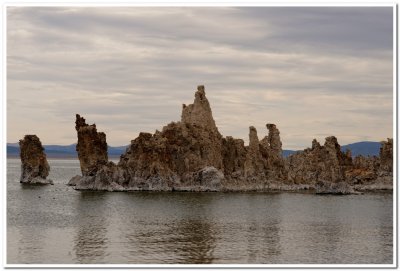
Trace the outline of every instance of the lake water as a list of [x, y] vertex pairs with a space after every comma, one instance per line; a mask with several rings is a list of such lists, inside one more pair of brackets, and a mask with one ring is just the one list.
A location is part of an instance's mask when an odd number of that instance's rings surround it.
[[20, 164], [19, 159], [7, 159], [7, 264], [33, 263], [38, 264], [102, 264], [201, 264], [307, 264], [311, 263], [326, 264], [389, 264], [393, 263], [393, 232], [392, 193], [371, 193], [360, 195], [338, 196], [320, 196], [307, 193], [222, 193], [152, 192], [79, 192], [65, 185], [70, 178], [80, 173], [78, 160], [48, 160], [51, 167], [50, 177], [56, 185], [38, 186], [19, 184]]

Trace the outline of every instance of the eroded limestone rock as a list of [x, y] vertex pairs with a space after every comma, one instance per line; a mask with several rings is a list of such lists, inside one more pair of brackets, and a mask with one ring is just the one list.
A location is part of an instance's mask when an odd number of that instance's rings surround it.
[[76, 146], [82, 174], [82, 176], [77, 175], [68, 182], [68, 185], [81, 189], [100, 190], [108, 190], [106, 189], [96, 189], [97, 186], [103, 188], [104, 188], [109, 184], [99, 185], [99, 182], [95, 183], [95, 176], [101, 176], [101, 174], [97, 174], [98, 171], [108, 164], [110, 165], [114, 163], [109, 164], [108, 159], [106, 136], [104, 132], [98, 132], [95, 124], [87, 125], [85, 119], [78, 114], [76, 114], [75, 128], [77, 132], [78, 142]]
[[195, 98], [194, 103], [187, 106], [184, 103], [183, 105], [181, 117], [181, 122], [187, 124], [200, 126], [207, 129], [207, 130], [211, 129], [212, 130], [217, 131], [217, 127], [213, 118], [211, 108], [208, 100], [205, 94], [205, 89], [203, 85], [198, 86], [195, 94]]
[[343, 181], [342, 182], [334, 183], [330, 182], [318, 181], [316, 184], [315, 188], [316, 190], [316, 194], [328, 194], [341, 195], [354, 194], [358, 194], [349, 184]]
[[282, 155], [282, 143], [280, 137], [280, 132], [277, 128], [275, 124], [267, 124], [266, 126], [268, 130], [268, 136], [264, 137], [264, 138], [261, 142], [262, 148], [261, 148], [264, 159], [266, 159], [267, 163], [266, 170], [267, 168], [267, 178], [274, 180], [282, 180], [287, 183], [287, 171], [285, 167], [285, 162]]
[[346, 171], [346, 181], [351, 184], [366, 184], [374, 181], [377, 177], [377, 171], [379, 167], [379, 160], [377, 156], [368, 157], [360, 156], [356, 156], [353, 160], [352, 167]]
[[219, 191], [221, 187], [221, 184], [225, 178], [223, 172], [222, 172], [214, 167], [206, 167], [196, 172], [194, 176], [194, 182], [199, 186], [199, 190], [204, 191]]
[[380, 165], [379, 170], [385, 172], [392, 173], [393, 169], [393, 139], [389, 137], [387, 141], [383, 141], [381, 142], [380, 155], [379, 153], [380, 161]]
[[381, 185], [383, 184], [384, 186], [393, 185], [393, 139], [389, 138], [388, 139], [387, 141], [382, 141], [381, 144], [379, 159], [379, 168], [377, 171], [377, 179], [375, 185]]
[[138, 137], [132, 141], [127, 151], [121, 159], [119, 165], [135, 170], [140, 178], [146, 178], [153, 175], [158, 175], [163, 178], [174, 178], [175, 175], [183, 176], [188, 173], [192, 173], [206, 166], [213, 166], [219, 169], [223, 169], [222, 148], [222, 137], [215, 125], [209, 103], [205, 95], [204, 86], [199, 86], [195, 96], [194, 103], [183, 107], [182, 112], [182, 117], [180, 122], [173, 122], [164, 127], [161, 131], [154, 134], [144, 133], [140, 133]]
[[249, 146], [245, 149], [247, 149], [246, 158], [244, 165], [244, 170], [245, 178], [250, 179], [257, 179], [258, 177], [265, 178], [265, 165], [260, 150], [260, 143], [257, 135], [257, 131], [255, 127], [251, 126], [249, 129]]
[[209, 103], [205, 95], [204, 86], [199, 86], [195, 96], [194, 103], [183, 107], [182, 112], [182, 117], [180, 122], [173, 122], [164, 127], [161, 132], [157, 132], [153, 135], [148, 133], [142, 133], [132, 142], [127, 151], [122, 157], [118, 165], [127, 169], [130, 180], [134, 179], [140, 182], [147, 182], [148, 179], [156, 177], [164, 182], [168, 188], [169, 187], [184, 185], [193, 181], [193, 173], [202, 169], [208, 166], [212, 166], [219, 170], [223, 170], [222, 143], [222, 137], [215, 125]]
[[285, 160], [282, 156], [282, 144], [279, 131], [275, 124], [267, 124], [268, 135], [259, 141], [256, 128], [251, 126], [249, 130], [249, 145], [245, 147], [244, 140], [221, 135], [214, 121], [210, 105], [203, 86], [198, 86], [193, 104], [183, 106], [180, 122], [172, 122], [153, 134], [149, 133], [141, 133], [131, 143], [117, 165], [108, 161], [106, 137], [104, 133], [98, 133], [95, 125], [87, 125], [84, 119], [77, 115], [76, 128], [78, 135], [78, 151], [83, 176], [75, 176], [69, 183], [79, 189], [119, 191], [141, 190], [164, 191], [254, 191], [311, 189], [316, 188], [327, 193], [352, 193], [351, 187], [367, 183], [373, 188], [379, 178], [386, 182], [390, 180], [392, 141], [382, 144], [381, 158], [355, 158], [353, 162], [350, 152], [343, 153], [335, 136], [327, 137], [323, 146], [314, 139], [311, 147], [290, 156]]
[[238, 178], [244, 175], [244, 165], [246, 160], [247, 152], [244, 143], [243, 139], [235, 139], [230, 136], [226, 136], [228, 137], [222, 139], [223, 145], [223, 154], [222, 152], [223, 159], [224, 173], [232, 178]]
[[86, 124], [85, 119], [78, 114], [76, 116], [76, 124], [75, 128], [77, 132], [78, 138], [78, 142], [76, 148], [80, 162], [81, 170], [83, 176], [92, 176], [96, 174], [96, 172], [100, 165], [106, 164], [108, 161], [107, 147], [106, 136], [103, 132], [97, 132], [96, 125], [94, 124], [90, 125]]
[[288, 177], [289, 181], [298, 184], [303, 184], [308, 183], [315, 184], [319, 181], [322, 181], [332, 183], [337, 183], [345, 180], [345, 171], [352, 166], [352, 162], [351, 157], [349, 157], [340, 150], [340, 146], [337, 141], [336, 137], [331, 136], [326, 138], [325, 144], [322, 146], [314, 139], [312, 144], [312, 148], [305, 149], [304, 151], [296, 153], [288, 157], [287, 162]]
[[50, 167], [46, 158], [46, 154], [44, 153], [44, 149], [41, 143], [39, 138], [35, 135], [25, 135], [23, 139], [19, 141], [20, 150], [21, 166], [21, 174], [20, 181], [21, 183], [42, 184], [53, 184], [53, 181], [49, 179], [45, 179], [49, 176]]
[[386, 141], [382, 141], [381, 144], [380, 154], [379, 157], [374, 156], [370, 157], [357, 156], [353, 160], [353, 166], [346, 173], [346, 181], [361, 190], [373, 190], [382, 189], [386, 190], [393, 186], [393, 141], [391, 138]]
[[[118, 165], [106, 164], [106, 155], [89, 155], [93, 153], [103, 154], [103, 152], [89, 151], [97, 146], [106, 146], [105, 135], [98, 136], [94, 126], [89, 133], [81, 128], [77, 129], [79, 137], [90, 139], [94, 138], [100, 144], [90, 144], [93, 140], [86, 141], [81, 146], [84, 160], [80, 158], [83, 176], [95, 176], [92, 182], [101, 182], [106, 184], [104, 188], [99, 185], [93, 184], [94, 189], [106, 190], [105, 187], [118, 185], [127, 190], [167, 190], [194, 185], [197, 177], [194, 173], [208, 167], [213, 167], [219, 171], [223, 172], [223, 164], [222, 137], [215, 125], [209, 103], [205, 95], [204, 86], [199, 86], [195, 96], [194, 103], [183, 107], [181, 122], [172, 122], [154, 134], [146, 133], [140, 133], [138, 137], [132, 141], [125, 154], [122, 155]], [[83, 189], [90, 186], [86, 181], [85, 186], [77, 185], [76, 189]], [[78, 126], [88, 129], [83, 120], [83, 125]], [[82, 137], [83, 132], [92, 136]], [[73, 183], [77, 183], [75, 178]]]

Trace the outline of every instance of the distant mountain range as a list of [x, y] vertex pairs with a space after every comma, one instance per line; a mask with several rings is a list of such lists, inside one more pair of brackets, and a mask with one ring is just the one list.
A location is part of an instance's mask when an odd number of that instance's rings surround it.
[[[379, 155], [380, 146], [381, 146], [380, 142], [363, 141], [341, 146], [342, 151], [346, 151], [348, 148], [352, 153], [353, 157], [359, 155], [368, 156]], [[66, 145], [67, 146], [59, 145], [44, 145], [45, 151], [47, 156], [51, 158], [72, 158], [77, 157], [76, 144]], [[128, 146], [124, 146], [114, 147], [108, 146], [108, 155], [111, 157], [118, 157], [123, 154]], [[14, 157], [19, 156], [19, 143], [7, 143], [7, 157]], [[283, 150], [283, 156], [286, 157], [296, 152], [297, 151], [291, 150]]]
[[[341, 146], [341, 149], [344, 153], [348, 148], [351, 152], [353, 157], [360, 155], [365, 156], [379, 156], [379, 154], [381, 143], [379, 142], [365, 141], [361, 141], [363, 142], [358, 142], [346, 145]], [[286, 157], [296, 152], [297, 151], [289, 150], [283, 150], [283, 156]]]
[[[47, 157], [60, 158], [72, 158], [77, 157], [76, 146], [76, 144], [72, 144], [70, 145], [44, 145], [45, 151]], [[108, 146], [108, 155], [111, 157], [118, 157], [123, 153], [124, 153], [126, 149], [129, 146], [124, 146], [114, 147]], [[7, 146], [7, 156], [10, 157], [19, 156], [20, 149], [18, 143], [8, 143]]]

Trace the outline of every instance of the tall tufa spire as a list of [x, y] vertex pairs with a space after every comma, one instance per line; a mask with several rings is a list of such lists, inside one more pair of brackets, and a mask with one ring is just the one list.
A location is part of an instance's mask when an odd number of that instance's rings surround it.
[[181, 119], [182, 123], [185, 123], [203, 127], [214, 130], [218, 130], [217, 129], [215, 122], [212, 115], [212, 111], [208, 99], [206, 98], [205, 89], [203, 85], [199, 85], [195, 94], [194, 103], [189, 105], [183, 105]]

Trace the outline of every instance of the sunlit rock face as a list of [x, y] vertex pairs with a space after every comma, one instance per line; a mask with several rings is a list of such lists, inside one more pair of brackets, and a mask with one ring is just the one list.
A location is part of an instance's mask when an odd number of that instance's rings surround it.
[[[350, 152], [342, 153], [335, 136], [327, 137], [323, 146], [313, 139], [312, 147], [283, 159], [282, 154], [282, 144], [279, 130], [275, 124], [266, 124], [268, 134], [260, 140], [255, 127], [249, 126], [249, 145], [245, 146], [244, 141], [229, 136], [223, 137], [218, 130], [213, 117], [211, 107], [206, 95], [204, 86], [198, 86], [193, 104], [183, 105], [180, 121], [170, 123], [154, 133], [141, 133], [131, 143], [117, 165], [108, 161], [106, 137], [104, 133], [97, 132], [95, 125], [87, 125], [84, 119], [77, 114], [76, 119], [76, 128], [78, 135], [77, 149], [83, 176], [76, 176], [68, 183], [80, 189], [119, 191], [134, 190], [173, 191], [254, 191], [312, 189], [319, 185], [320, 190], [344, 192], [346, 186], [357, 184], [357, 179], [376, 181], [379, 172], [389, 172], [390, 141], [381, 148], [381, 156], [376, 163], [372, 160], [364, 161], [360, 158], [356, 158], [354, 164]], [[372, 173], [364, 173], [367, 167]], [[384, 165], [379, 161], [384, 159]]]
[[44, 153], [44, 149], [41, 143], [39, 138], [35, 135], [25, 135], [23, 139], [19, 141], [20, 150], [21, 166], [21, 174], [20, 181], [21, 183], [44, 184], [53, 184], [52, 180], [47, 179], [50, 171], [50, 167], [46, 158], [46, 154]]

